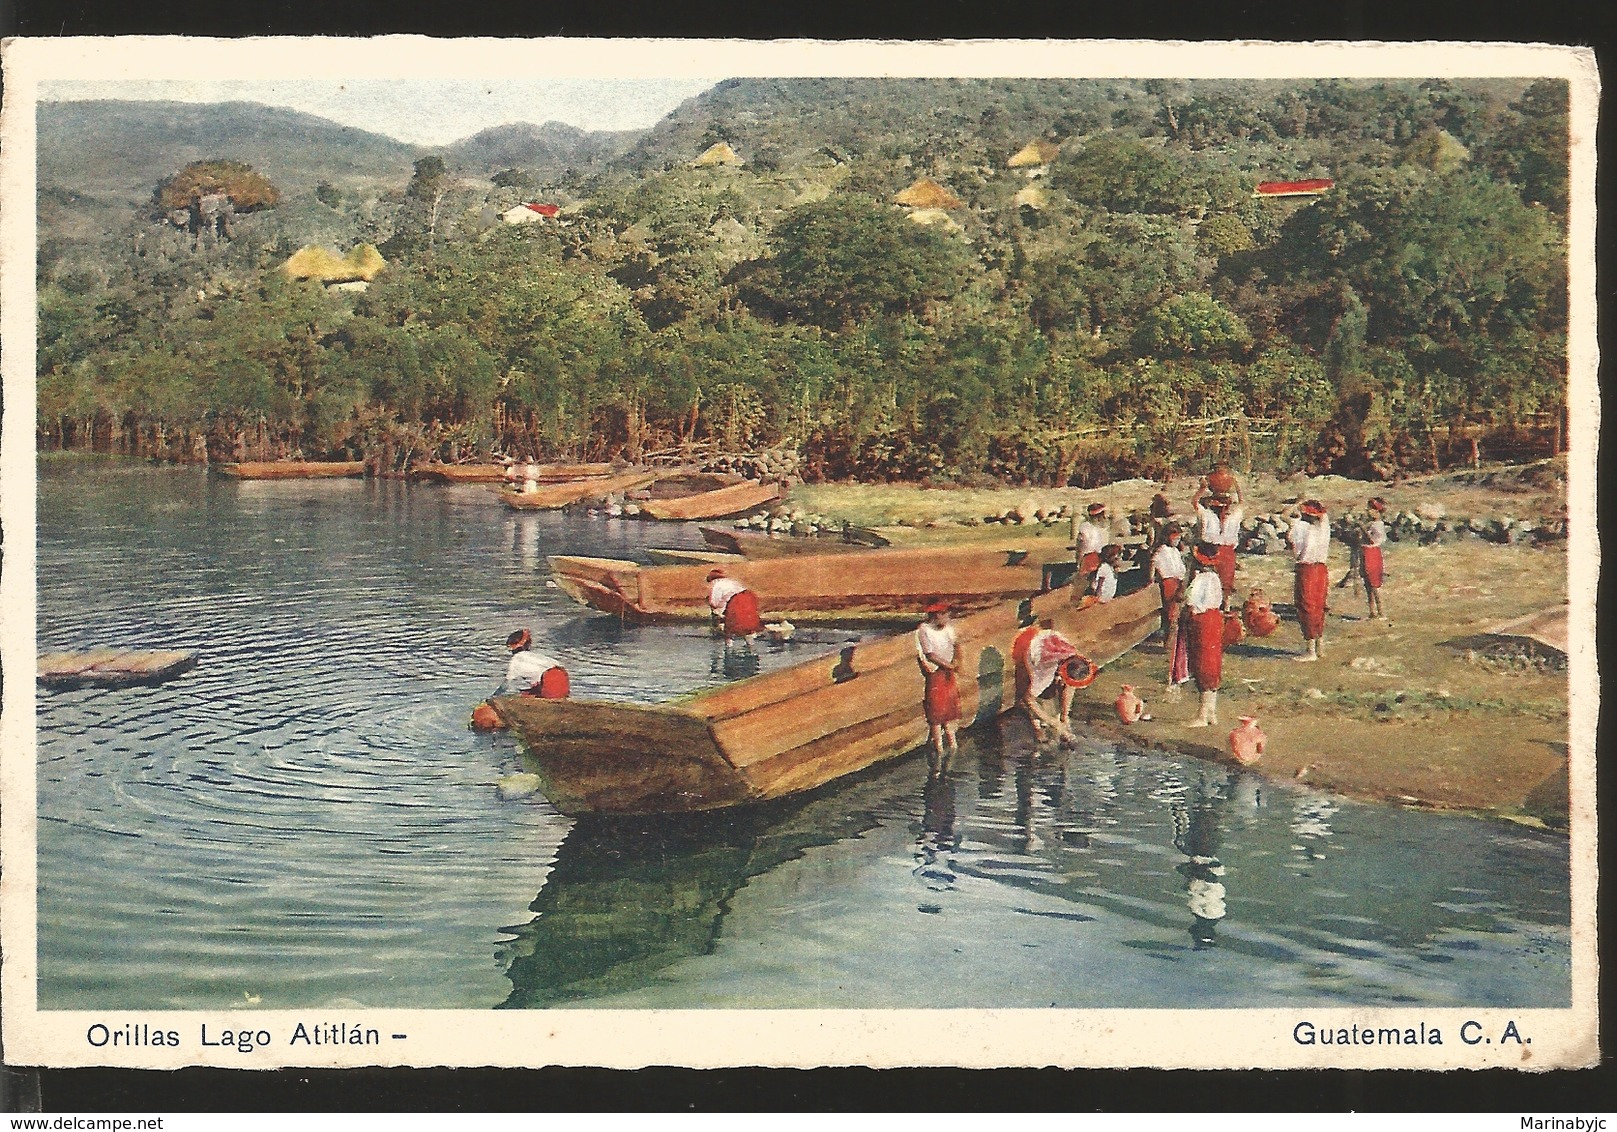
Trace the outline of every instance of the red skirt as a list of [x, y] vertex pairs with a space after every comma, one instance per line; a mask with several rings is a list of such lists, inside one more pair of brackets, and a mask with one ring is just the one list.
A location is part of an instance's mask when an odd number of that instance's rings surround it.
[[1325, 620], [1328, 579], [1327, 565], [1323, 563], [1310, 563], [1296, 565], [1294, 579], [1294, 597], [1298, 622], [1303, 636], [1307, 641], [1322, 638]]
[[1183, 579], [1165, 577], [1159, 580], [1162, 607], [1167, 610], [1182, 599], [1185, 584]]
[[1226, 599], [1234, 594], [1236, 573], [1236, 561], [1235, 546], [1226, 544], [1218, 545], [1215, 567], [1219, 576]]
[[734, 595], [725, 606], [724, 617], [724, 635], [731, 638], [751, 636], [758, 633], [762, 627], [757, 597], [751, 590], [742, 590]]
[[928, 724], [935, 726], [958, 720], [962, 717], [961, 701], [955, 672], [940, 668], [926, 674], [923, 704]]
[[570, 682], [568, 674], [564, 668], [557, 666], [546, 670], [537, 684], [531, 686], [521, 694], [548, 699], [567, 699], [570, 692]]
[[1028, 656], [1032, 640], [1039, 630], [1035, 625], [1022, 630], [1013, 641], [1010, 652], [1010, 657], [1013, 666], [1015, 702], [1020, 703], [1024, 701], [1031, 689], [1032, 675], [1028, 661]]
[[1190, 671], [1200, 691], [1216, 691], [1220, 688], [1224, 647], [1224, 615], [1219, 609], [1212, 609], [1189, 617], [1188, 654]]
[[1096, 553], [1087, 553], [1082, 555], [1080, 561], [1080, 572], [1085, 574], [1092, 575], [1097, 571], [1100, 564], [1100, 556], [1098, 552]]
[[1384, 566], [1383, 549], [1379, 546], [1366, 546], [1361, 548], [1361, 572], [1366, 585], [1372, 589], [1378, 589], [1382, 587], [1384, 576]]

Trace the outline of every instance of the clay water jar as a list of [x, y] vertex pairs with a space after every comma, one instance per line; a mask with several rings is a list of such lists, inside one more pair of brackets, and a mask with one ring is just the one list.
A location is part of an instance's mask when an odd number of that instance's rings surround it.
[[1220, 463], [1205, 476], [1208, 487], [1215, 493], [1226, 494], [1233, 492], [1236, 484], [1236, 478], [1228, 463]]
[[1242, 716], [1238, 726], [1229, 733], [1229, 750], [1235, 761], [1244, 766], [1253, 765], [1260, 761], [1264, 751], [1266, 735], [1259, 727], [1255, 717]]
[[1241, 617], [1247, 632], [1254, 637], [1267, 637], [1278, 627], [1279, 619], [1274, 613], [1262, 590], [1254, 590], [1243, 605]]
[[1144, 713], [1144, 703], [1135, 693], [1133, 686], [1129, 685], [1123, 685], [1114, 705], [1118, 718], [1125, 724], [1133, 724], [1139, 721]]

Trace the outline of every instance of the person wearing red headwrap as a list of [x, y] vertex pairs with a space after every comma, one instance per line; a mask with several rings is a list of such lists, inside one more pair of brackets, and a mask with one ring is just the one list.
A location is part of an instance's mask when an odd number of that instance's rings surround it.
[[1243, 519], [1239, 492], [1223, 493], [1213, 492], [1204, 477], [1192, 500], [1199, 521], [1198, 542], [1214, 545], [1217, 549], [1217, 566], [1224, 591], [1226, 606], [1234, 599], [1236, 575], [1236, 551]]
[[950, 623], [950, 607], [946, 602], [938, 601], [925, 606], [926, 619], [917, 628], [915, 639], [918, 662], [924, 677], [923, 708], [929, 728], [929, 740], [936, 755], [941, 758], [946, 752], [957, 749], [957, 726], [963, 712], [957, 680], [958, 648], [956, 634]]
[[511, 655], [502, 689], [510, 693], [549, 699], [566, 699], [570, 692], [570, 681], [566, 669], [555, 659], [531, 649], [531, 634], [526, 628], [511, 633], [507, 640], [507, 647]]
[[740, 638], [749, 641], [763, 628], [757, 596], [739, 581], [728, 577], [722, 568], [715, 568], [707, 574], [706, 579], [709, 584], [709, 606], [716, 630], [724, 636], [727, 642]]
[[1087, 517], [1075, 530], [1075, 548], [1078, 565], [1077, 574], [1073, 583], [1073, 600], [1078, 600], [1081, 596], [1091, 592], [1091, 583], [1101, 563], [1101, 552], [1110, 540], [1110, 531], [1106, 522], [1107, 508], [1103, 502], [1090, 503], [1086, 511]]
[[1310, 499], [1302, 503], [1298, 520], [1292, 526], [1289, 538], [1295, 561], [1294, 574], [1294, 594], [1296, 613], [1305, 645], [1305, 652], [1295, 659], [1302, 661], [1317, 661], [1321, 656], [1328, 586], [1327, 560], [1330, 541], [1330, 526], [1325, 508], [1319, 501]]
[[1224, 593], [1217, 566], [1217, 546], [1204, 542], [1197, 545], [1192, 556], [1197, 569], [1185, 596], [1185, 628], [1190, 670], [1200, 695], [1199, 714], [1186, 726], [1205, 727], [1217, 723], [1217, 697], [1221, 684], [1224, 643]]
[[1365, 526], [1361, 542], [1359, 563], [1362, 579], [1365, 585], [1370, 618], [1385, 620], [1385, 616], [1380, 592], [1384, 579], [1384, 547], [1387, 540], [1387, 529], [1383, 518], [1387, 505], [1385, 500], [1380, 497], [1374, 497], [1367, 502], [1371, 516], [1370, 522]]
[[1184, 601], [1187, 573], [1183, 552], [1180, 547], [1182, 533], [1177, 524], [1169, 523], [1163, 529], [1161, 542], [1153, 552], [1150, 567], [1150, 579], [1158, 584], [1161, 598], [1162, 620], [1166, 654], [1169, 664], [1169, 687], [1174, 687], [1172, 668], [1178, 642], [1180, 613]]

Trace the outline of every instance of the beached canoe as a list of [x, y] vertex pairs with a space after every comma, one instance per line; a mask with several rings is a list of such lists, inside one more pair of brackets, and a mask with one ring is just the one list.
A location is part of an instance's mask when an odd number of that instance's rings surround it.
[[782, 497], [779, 484], [766, 484], [750, 480], [671, 499], [649, 499], [640, 504], [642, 514], [657, 520], [696, 520], [725, 518], [776, 502]]
[[[911, 634], [903, 633], [664, 704], [640, 707], [616, 702], [506, 697], [494, 701], [540, 777], [545, 798], [570, 816], [640, 815], [702, 811], [753, 804], [804, 792], [913, 750], [926, 741], [928, 730], [922, 708], [922, 682]], [[1017, 630], [1016, 602], [1006, 602], [956, 620], [963, 724], [987, 721], [1013, 706], [1013, 670], [1007, 654]], [[1107, 664], [1145, 639], [1160, 624], [1160, 598], [1148, 588], [1108, 603], [1078, 608], [1065, 588], [1035, 599], [1036, 614], [1049, 618], [1093, 663]]]
[[47, 687], [67, 689], [87, 686], [120, 687], [161, 683], [196, 667], [197, 652], [189, 650], [134, 650], [111, 648], [101, 648], [86, 651], [43, 654], [37, 659], [37, 682]]
[[851, 527], [842, 532], [828, 531], [810, 536], [774, 535], [749, 530], [700, 527], [705, 542], [715, 550], [756, 559], [794, 555], [840, 553], [886, 547], [891, 544], [886, 538], [869, 529]]
[[365, 476], [365, 464], [361, 461], [343, 462], [275, 461], [271, 462], [238, 462], [214, 466], [219, 473], [228, 477], [245, 480], [263, 480], [329, 478], [356, 478]]
[[[912, 620], [925, 602], [940, 597], [963, 609], [980, 608], [1006, 599], [1028, 597], [1045, 589], [1042, 561], [1022, 550], [984, 547], [934, 547], [924, 548], [742, 560], [726, 570], [756, 593], [767, 618], [797, 621], [863, 623]], [[554, 555], [548, 560], [558, 587], [583, 604], [630, 622], [643, 624], [707, 620], [708, 567], [701, 565], [644, 566], [626, 560]], [[1058, 543], [1052, 543], [1052, 552], [1065, 558]]]
[[742, 556], [714, 551], [707, 551], [673, 548], [646, 548], [644, 552], [653, 565], [680, 565], [703, 564], [711, 568], [714, 565], [726, 565], [745, 561]]
[[[433, 464], [420, 465], [411, 474], [418, 479], [447, 483], [500, 483], [506, 480], [507, 465], [498, 464]], [[538, 464], [538, 483], [557, 483], [608, 475], [614, 470], [610, 463], [574, 463], [570, 464]], [[525, 473], [526, 465], [517, 465]]]
[[634, 489], [646, 486], [656, 481], [658, 472], [641, 470], [621, 473], [609, 476], [599, 476], [540, 486], [537, 491], [517, 491], [501, 488], [499, 494], [500, 501], [507, 507], [518, 510], [538, 510], [557, 509], [577, 503], [623, 494]]

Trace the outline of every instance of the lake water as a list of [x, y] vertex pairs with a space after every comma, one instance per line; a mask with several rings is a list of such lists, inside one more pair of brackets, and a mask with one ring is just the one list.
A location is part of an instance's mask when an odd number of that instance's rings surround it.
[[1570, 996], [1567, 842], [1484, 821], [1361, 804], [1227, 769], [1095, 741], [1067, 751], [1036, 750], [1021, 721], [972, 731], [943, 775], [913, 755], [796, 801], [700, 821], [575, 824], [538, 797], [502, 800], [497, 782], [524, 767], [512, 739], [467, 731], [469, 709], [501, 679], [506, 633], [522, 625], [569, 666], [575, 695], [648, 701], [834, 650], [849, 634], [829, 630], [738, 662], [697, 628], [628, 628], [583, 610], [545, 582], [547, 553], [635, 557], [645, 545], [700, 546], [695, 527], [504, 511], [484, 489], [366, 481], [242, 483], [118, 462], [41, 461], [37, 623], [40, 651], [108, 645], [198, 649], [198, 668], [161, 688], [39, 692], [39, 1001], [42, 1008], [399, 1007], [691, 1006], [898, 1007], [1401, 1005], [1567, 1006]]

